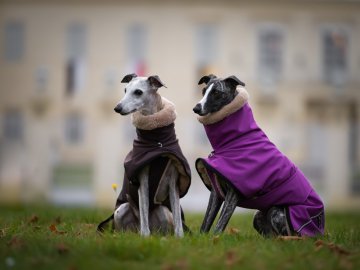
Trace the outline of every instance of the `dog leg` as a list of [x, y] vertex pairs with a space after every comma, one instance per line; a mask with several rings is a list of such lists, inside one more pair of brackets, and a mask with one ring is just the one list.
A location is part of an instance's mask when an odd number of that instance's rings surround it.
[[143, 236], [148, 236], [150, 235], [149, 222], [149, 180], [148, 182], [149, 174], [149, 166], [147, 166], [139, 173], [140, 186], [138, 190], [139, 199], [140, 225], [140, 234]]
[[170, 166], [168, 173], [169, 173], [169, 195], [171, 208], [173, 216], [174, 224], [174, 231], [176, 236], [179, 237], [183, 237], [184, 235], [182, 223], [181, 214], [180, 203], [178, 185], [177, 187], [178, 173], [175, 167], [174, 166]]
[[173, 216], [171, 212], [167, 207], [162, 205], [157, 205], [159, 206], [155, 207], [153, 211], [151, 211], [149, 218], [150, 229], [152, 234], [155, 233], [159, 233], [165, 235], [172, 233], [174, 229]]
[[138, 220], [129, 203], [124, 203], [117, 208], [114, 213], [114, 226], [116, 231], [131, 231], [136, 232], [138, 229]]
[[235, 190], [231, 187], [229, 187], [225, 197], [225, 201], [218, 221], [215, 228], [214, 233], [219, 233], [223, 232], [227, 225], [238, 203], [239, 199], [239, 197]]
[[212, 190], [210, 196], [208, 205], [204, 219], [200, 229], [200, 232], [206, 233], [207, 231], [208, 233], [216, 217], [223, 202], [223, 200], [217, 195], [216, 191]]

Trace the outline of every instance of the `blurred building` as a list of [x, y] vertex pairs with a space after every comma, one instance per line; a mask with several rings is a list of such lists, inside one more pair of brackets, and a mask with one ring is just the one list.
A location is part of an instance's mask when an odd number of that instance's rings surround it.
[[[59, 203], [113, 206], [116, 195], [110, 185], [115, 182], [121, 187], [123, 171], [123, 159], [131, 147], [134, 134], [130, 119], [114, 113], [113, 108], [123, 95], [122, 77], [127, 73], [158, 74], [168, 87], [158, 91], [176, 103], [178, 114], [176, 126], [181, 145], [192, 166], [197, 157], [207, 155], [211, 149], [202, 127], [191, 110], [200, 97], [200, 88], [196, 85], [201, 75], [211, 73], [221, 76], [236, 75], [246, 83], [257, 121], [275, 144], [299, 166], [311, 180], [329, 207], [360, 207], [360, 1], [323, 0], [303, 1], [299, 0], [277, 1], [254, 0], [250, 1], [181, 1], [47, 0], [0, 0], [0, 202], [21, 202], [44, 201]], [[187, 209], [203, 209], [207, 203], [208, 193], [193, 168], [193, 184], [188, 195], [181, 201]]]

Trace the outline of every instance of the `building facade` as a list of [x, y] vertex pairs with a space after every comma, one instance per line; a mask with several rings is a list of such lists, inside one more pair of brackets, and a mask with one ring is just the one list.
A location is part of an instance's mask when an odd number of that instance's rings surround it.
[[257, 122], [275, 144], [305, 172], [330, 208], [360, 208], [360, 16], [360, 1], [302, 1], [298, 0], [280, 1], [146, 1], [139, 3], [124, 1], [82, 1], [0, 0], [0, 202], [22, 202], [45, 201], [59, 203], [113, 206], [116, 195], [111, 187], [112, 183], [122, 184], [123, 159], [131, 147], [135, 133], [129, 117], [123, 117], [113, 112], [114, 107], [123, 95], [122, 77], [128, 73], [159, 75], [168, 87], [159, 90], [161, 94], [173, 101], [177, 108], [176, 131], [184, 153], [192, 164], [193, 181], [189, 194], [181, 201], [186, 209], [202, 210], [207, 204], [208, 192], [199, 179], [193, 165], [197, 157], [208, 155], [211, 149], [202, 127], [191, 110], [200, 98], [201, 88], [196, 84], [202, 75], [212, 73], [222, 76], [235, 75], [245, 82]]

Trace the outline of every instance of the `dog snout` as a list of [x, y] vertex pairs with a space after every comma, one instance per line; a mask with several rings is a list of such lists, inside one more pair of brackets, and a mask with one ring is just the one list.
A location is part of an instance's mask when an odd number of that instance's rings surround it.
[[200, 103], [196, 104], [196, 105], [193, 109], [194, 113], [199, 114], [200, 114], [201, 110], [201, 104]]
[[114, 108], [114, 110], [116, 113], [120, 113], [121, 115], [122, 111], [122, 106], [123, 105], [119, 104]]

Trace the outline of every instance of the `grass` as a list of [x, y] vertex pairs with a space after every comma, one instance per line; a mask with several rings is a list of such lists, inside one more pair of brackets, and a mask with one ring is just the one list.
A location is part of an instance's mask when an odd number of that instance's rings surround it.
[[52, 207], [10, 207], [0, 206], [0, 269], [148, 269], [161, 269], [165, 270], [180, 269], [325, 269], [360, 269], [360, 213], [330, 213], [326, 215], [327, 229], [326, 235], [317, 239], [290, 240], [270, 239], [264, 239], [256, 234], [252, 227], [252, 216], [247, 214], [233, 216], [226, 232], [220, 236], [202, 235], [197, 232], [203, 215], [187, 215], [187, 223], [193, 231], [193, 235], [187, 235], [182, 239], [177, 239], [172, 236], [165, 237], [156, 235], [145, 239], [134, 233], [112, 233], [108, 232], [103, 235], [99, 235], [95, 232], [96, 224], [110, 214], [108, 210], [60, 208]]

